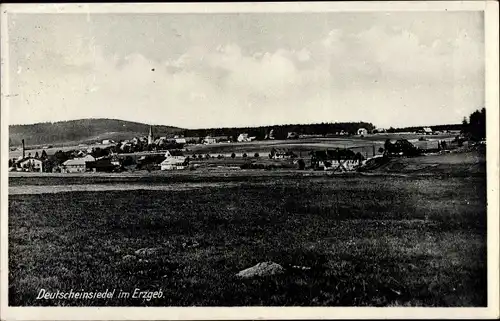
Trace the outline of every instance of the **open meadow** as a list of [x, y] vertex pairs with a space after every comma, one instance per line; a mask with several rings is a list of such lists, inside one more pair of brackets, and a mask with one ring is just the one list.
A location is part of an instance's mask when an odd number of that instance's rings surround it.
[[[9, 180], [9, 305], [182, 306], [241, 306], [245, 305], [294, 306], [486, 306], [486, 177], [482, 158], [461, 158], [446, 155], [425, 167], [433, 171], [415, 169], [410, 160], [405, 166], [398, 165], [365, 174], [331, 175], [324, 172], [289, 170], [242, 170], [188, 171], [176, 173], [86, 174], [79, 175], [45, 174], [32, 175], [12, 173]], [[136, 288], [163, 292], [163, 298], [151, 299], [36, 300], [39, 290], [63, 291], [88, 289], [132, 291]], [[272, 261], [284, 266], [284, 274], [251, 279], [237, 278], [236, 273], [258, 263]]]

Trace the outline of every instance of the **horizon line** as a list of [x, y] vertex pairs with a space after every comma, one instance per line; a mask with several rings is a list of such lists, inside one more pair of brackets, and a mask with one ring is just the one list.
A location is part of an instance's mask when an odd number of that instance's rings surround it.
[[435, 126], [456, 125], [460, 125], [460, 123], [451, 123], [431, 125], [417, 125], [394, 127], [396, 126], [383, 127], [379, 127], [372, 123], [367, 121], [333, 121], [321, 122], [299, 123], [266, 124], [254, 125], [237, 125], [229, 127], [228, 126], [222, 127], [204, 127], [196, 128], [180, 127], [176, 125], [172, 125], [158, 124], [148, 123], [137, 121], [126, 120], [117, 118], [109, 118], [100, 117], [96, 118], [84, 118], [65, 120], [49, 121], [32, 123], [18, 124], [9, 124], [9, 126], [31, 126], [41, 124], [51, 124], [67, 122], [87, 120], [107, 120], [127, 122], [151, 126], [161, 126], [168, 127], [177, 128], [181, 130], [201, 130], [220, 129], [243, 128], [257, 128], [261, 127], [284, 126], [299, 126], [308, 125], [331, 124], [354, 123], [361, 123], [372, 124], [376, 128], [382, 128], [387, 129], [391, 128], [398, 129], [418, 127], [431, 127]]

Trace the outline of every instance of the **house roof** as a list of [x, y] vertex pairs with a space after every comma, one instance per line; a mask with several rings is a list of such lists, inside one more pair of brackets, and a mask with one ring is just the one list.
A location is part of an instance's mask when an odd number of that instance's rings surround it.
[[17, 162], [22, 163], [23, 163], [27, 161], [35, 161], [42, 162], [42, 160], [34, 158], [35, 157], [28, 157], [23, 159], [22, 159]]
[[173, 156], [184, 156], [182, 151], [178, 150], [169, 150], [170, 155]]
[[180, 164], [184, 162], [184, 160], [168, 158], [165, 159], [165, 160], [160, 163], [163, 165], [171, 165]]
[[91, 156], [93, 155], [88, 154], [81, 159], [83, 159], [88, 162], [89, 161], [95, 161], [95, 157]]
[[85, 165], [86, 164], [86, 160], [82, 158], [77, 158], [73, 159], [70, 159], [64, 162], [63, 164], [64, 166], [68, 166]]

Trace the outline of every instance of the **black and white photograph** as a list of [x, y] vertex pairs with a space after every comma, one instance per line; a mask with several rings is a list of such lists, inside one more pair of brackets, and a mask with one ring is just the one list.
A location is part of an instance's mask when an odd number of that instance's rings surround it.
[[[58, 308], [82, 307], [117, 308], [178, 307], [360, 308], [479, 308], [478, 316], [498, 316], [498, 198], [498, 100], [498, 87], [491, 83], [498, 74], [498, 45], [489, 45], [487, 7], [498, 26], [498, 2], [451, 2], [436, 7], [398, 3], [362, 7], [362, 3], [324, 4], [319, 3], [161, 4], [86, 4], [2, 5], [2, 242], [2, 307], [45, 307]], [[497, 57], [496, 65], [487, 58]]]

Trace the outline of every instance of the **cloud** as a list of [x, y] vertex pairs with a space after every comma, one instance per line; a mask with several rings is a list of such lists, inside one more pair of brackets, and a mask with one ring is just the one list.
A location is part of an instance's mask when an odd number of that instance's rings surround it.
[[318, 122], [327, 121], [370, 121], [380, 126], [456, 122], [483, 101], [484, 87], [483, 43], [460, 29], [453, 37], [422, 40], [420, 35], [403, 28], [373, 26], [356, 32], [346, 32], [340, 29], [333, 29], [317, 35], [315, 39], [297, 48], [252, 51], [234, 41], [213, 46], [193, 45], [176, 57], [167, 57], [159, 61], [139, 52], [125, 55], [111, 55], [91, 38], [75, 38], [70, 45], [41, 46], [44, 50], [31, 50], [27, 56], [17, 55], [13, 62], [11, 78], [19, 95], [10, 102], [23, 112], [11, 112], [11, 123], [22, 123], [30, 113], [32, 122], [93, 117], [106, 117], [190, 127], [234, 126], [258, 124]]

